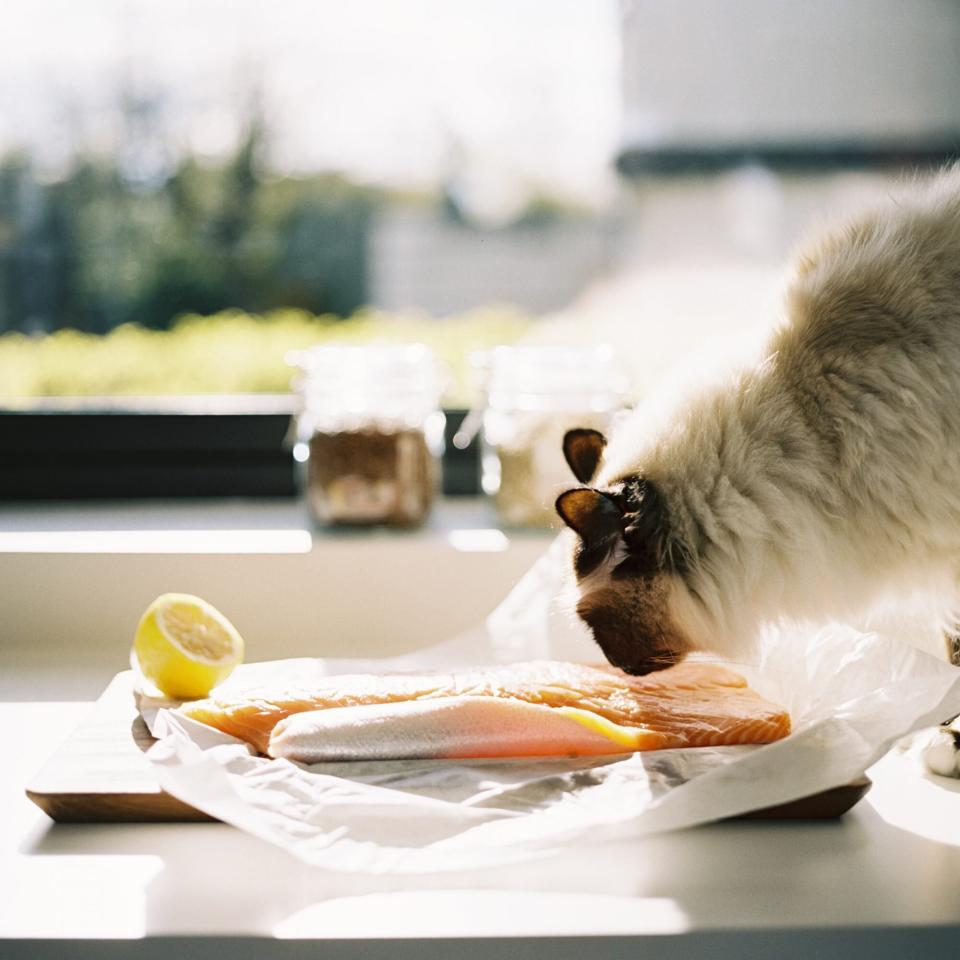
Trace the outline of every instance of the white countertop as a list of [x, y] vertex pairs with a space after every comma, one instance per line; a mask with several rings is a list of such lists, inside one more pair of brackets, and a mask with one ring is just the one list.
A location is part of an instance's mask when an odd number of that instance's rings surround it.
[[[138, 614], [160, 592], [183, 589], [206, 596], [236, 619], [256, 659], [304, 655], [388, 655], [441, 640], [486, 614], [547, 545], [548, 536], [500, 534], [483, 503], [445, 504], [429, 528], [410, 534], [313, 535], [299, 506], [287, 504], [218, 503], [3, 508], [0, 519], [0, 702], [0, 724], [12, 744], [0, 783], [0, 958], [168, 957], [245, 957], [483, 958], [707, 957], [953, 957], [960, 948], [960, 782], [929, 778], [889, 757], [874, 770], [875, 788], [849, 815], [837, 822], [726, 823], [613, 846], [578, 847], [559, 858], [467, 874], [394, 877], [346, 876], [306, 866], [251, 836], [220, 824], [55, 825], [24, 797], [24, 787], [125, 661]], [[371, 604], [364, 585], [373, 579], [380, 602]]]
[[23, 786], [90, 705], [48, 702], [0, 704], [0, 723], [17, 746], [0, 788], [0, 957], [104, 956], [102, 941], [122, 941], [123, 957], [170, 956], [169, 936], [189, 938], [189, 956], [274, 957], [303, 956], [346, 957], [521, 956], [528, 957], [737, 957], [750, 955], [841, 957], [955, 956], [960, 939], [960, 782], [924, 777], [893, 755], [874, 768], [874, 791], [842, 820], [830, 822], [726, 823], [610, 846], [577, 848], [562, 858], [467, 874], [391, 877], [339, 875], [303, 865], [278, 850], [228, 826], [216, 824], [56, 825], [24, 797]]

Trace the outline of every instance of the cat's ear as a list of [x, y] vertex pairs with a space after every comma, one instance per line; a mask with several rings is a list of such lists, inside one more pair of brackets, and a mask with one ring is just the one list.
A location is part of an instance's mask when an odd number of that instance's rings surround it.
[[588, 483], [595, 474], [607, 441], [603, 434], [596, 430], [584, 428], [575, 428], [567, 431], [563, 439], [563, 452], [566, 460], [577, 480], [581, 483]]
[[611, 497], [598, 490], [587, 488], [576, 488], [565, 492], [557, 498], [555, 506], [560, 518], [588, 544], [598, 543], [620, 534], [622, 530], [623, 515], [620, 508]]

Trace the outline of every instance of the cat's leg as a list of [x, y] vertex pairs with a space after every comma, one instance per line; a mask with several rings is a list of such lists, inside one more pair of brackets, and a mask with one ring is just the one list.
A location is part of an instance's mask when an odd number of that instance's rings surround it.
[[[937, 775], [960, 778], [960, 714], [943, 723], [938, 727], [923, 731], [918, 737], [914, 744], [927, 770]], [[954, 624], [952, 628], [944, 631], [947, 659], [956, 666], [960, 667], [960, 624]]]
[[960, 624], [956, 624], [950, 629], [944, 631], [944, 638], [947, 650], [947, 659], [954, 665], [960, 667]]
[[938, 727], [923, 731], [913, 743], [913, 749], [917, 751], [924, 765], [929, 772], [942, 776], [960, 778], [960, 716]]

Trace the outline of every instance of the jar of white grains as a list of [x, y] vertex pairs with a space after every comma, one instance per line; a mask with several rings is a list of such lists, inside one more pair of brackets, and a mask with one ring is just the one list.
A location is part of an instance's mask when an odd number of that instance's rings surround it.
[[575, 482], [561, 450], [565, 431], [579, 427], [608, 431], [614, 417], [626, 407], [627, 382], [610, 347], [517, 346], [496, 348], [489, 357], [486, 404], [482, 421], [483, 434], [482, 481], [484, 490], [493, 497], [503, 525], [544, 527], [559, 525], [553, 506], [558, 494]]

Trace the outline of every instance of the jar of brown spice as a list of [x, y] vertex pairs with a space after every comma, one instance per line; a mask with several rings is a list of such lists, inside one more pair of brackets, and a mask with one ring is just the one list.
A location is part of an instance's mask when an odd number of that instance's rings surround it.
[[437, 490], [445, 420], [440, 405], [443, 384], [433, 352], [423, 344], [354, 346], [340, 343], [319, 346], [287, 358], [303, 371], [294, 383], [302, 401], [296, 427], [295, 458], [303, 464], [304, 493], [313, 518], [322, 525], [344, 524], [413, 526], [422, 523], [428, 515]]

